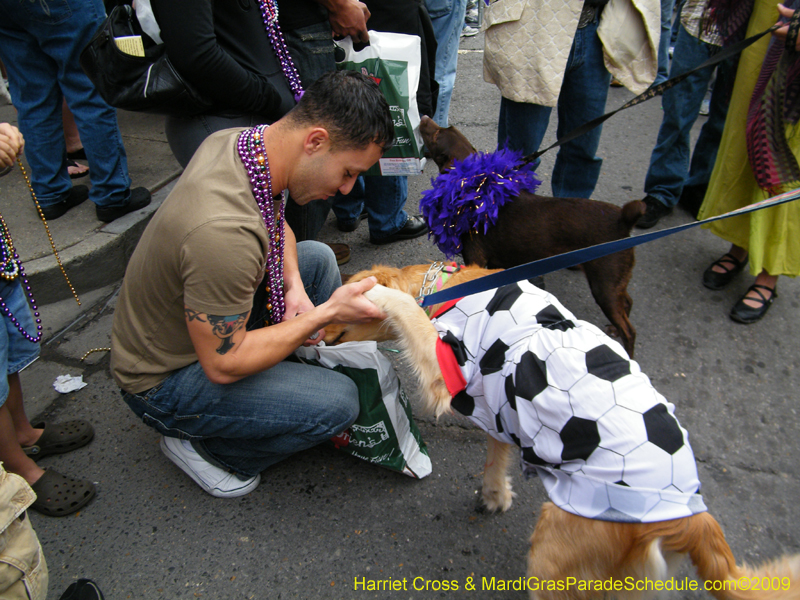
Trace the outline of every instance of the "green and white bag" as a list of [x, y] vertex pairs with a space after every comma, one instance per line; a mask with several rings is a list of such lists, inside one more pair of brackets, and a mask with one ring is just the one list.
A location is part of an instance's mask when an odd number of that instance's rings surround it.
[[357, 384], [359, 392], [360, 412], [356, 421], [349, 429], [331, 440], [336, 447], [354, 456], [415, 478], [423, 478], [431, 473], [432, 468], [425, 444], [413, 419], [410, 405], [390, 360], [378, 351], [375, 341], [350, 342], [335, 346], [300, 347], [294, 354], [303, 362], [328, 368], [347, 375]]
[[419, 129], [420, 117], [416, 99], [421, 69], [421, 44], [419, 36], [414, 35], [374, 31], [369, 30], [370, 43], [359, 51], [355, 50], [352, 40], [349, 36], [335, 43], [344, 50], [344, 59], [336, 64], [338, 69], [360, 72], [374, 79], [388, 102], [394, 123], [396, 140], [394, 146], [387, 151], [378, 163], [362, 174], [367, 175], [419, 175], [425, 164], [423, 143]]

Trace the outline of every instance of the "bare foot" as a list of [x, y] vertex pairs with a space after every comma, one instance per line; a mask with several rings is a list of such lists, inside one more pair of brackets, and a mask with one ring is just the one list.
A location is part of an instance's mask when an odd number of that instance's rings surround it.
[[74, 179], [79, 178], [85, 176], [89, 174], [89, 167], [68, 158], [67, 163], [67, 167], [70, 178]]
[[30, 447], [37, 443], [43, 433], [44, 429], [36, 429], [30, 428], [23, 431], [17, 431], [17, 438], [19, 443], [22, 448]]

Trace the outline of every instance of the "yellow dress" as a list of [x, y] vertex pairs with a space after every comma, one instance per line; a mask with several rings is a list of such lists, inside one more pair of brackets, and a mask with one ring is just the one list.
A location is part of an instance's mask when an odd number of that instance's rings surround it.
[[[706, 195], [698, 216], [701, 220], [737, 209], [769, 197], [756, 183], [747, 154], [745, 135], [748, 108], [771, 37], [765, 36], [742, 52], [719, 150]], [[758, 275], [764, 268], [771, 275], [797, 276], [800, 272], [800, 199], [779, 206], [754, 212], [743, 216], [725, 219], [703, 226], [722, 238], [749, 251], [749, 267], [752, 275]], [[747, 37], [765, 30], [777, 21], [779, 16], [775, 0], [756, 0], [747, 31]], [[795, 126], [786, 134], [794, 156], [800, 156], [800, 127]]]

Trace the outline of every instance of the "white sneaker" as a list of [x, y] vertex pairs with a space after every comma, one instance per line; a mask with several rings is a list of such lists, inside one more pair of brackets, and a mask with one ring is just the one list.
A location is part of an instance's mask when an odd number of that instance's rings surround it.
[[480, 29], [471, 26], [465, 25], [462, 30], [461, 37], [471, 37], [477, 35], [480, 31]]
[[260, 474], [250, 479], [243, 481], [234, 474], [211, 464], [201, 457], [188, 441], [175, 438], [162, 436], [160, 443], [161, 450], [172, 462], [188, 475], [205, 491], [213, 496], [223, 498], [231, 498], [246, 495], [255, 489], [260, 484]]

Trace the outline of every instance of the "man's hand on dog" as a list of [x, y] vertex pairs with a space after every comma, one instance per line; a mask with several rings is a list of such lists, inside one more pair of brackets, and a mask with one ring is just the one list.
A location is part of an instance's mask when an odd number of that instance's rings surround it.
[[333, 312], [328, 322], [335, 323], [362, 323], [377, 319], [383, 319], [387, 316], [374, 304], [364, 296], [365, 292], [373, 288], [377, 282], [376, 277], [369, 277], [362, 280], [345, 285], [336, 290], [326, 304], [330, 304], [330, 308]]

